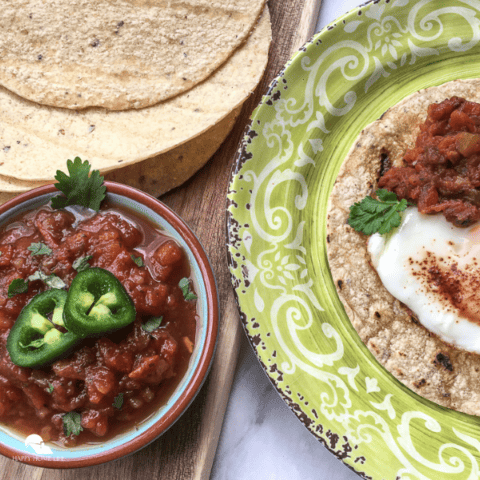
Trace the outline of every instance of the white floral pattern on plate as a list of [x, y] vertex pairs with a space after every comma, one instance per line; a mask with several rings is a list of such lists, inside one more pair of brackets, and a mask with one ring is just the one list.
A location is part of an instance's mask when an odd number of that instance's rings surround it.
[[440, 479], [475, 479], [480, 477], [480, 419], [445, 409], [423, 399], [404, 387], [379, 365], [361, 342], [349, 321], [337, 296], [327, 264], [325, 220], [328, 197], [342, 161], [363, 127], [380, 116], [386, 109], [417, 90], [458, 78], [480, 77], [480, 2], [474, 0], [418, 1], [396, 0], [368, 3], [341, 17], [318, 34], [296, 54], [273, 84], [254, 113], [232, 176], [227, 209], [229, 266], [243, 324], [260, 361], [278, 391], [307, 428], [338, 457], [365, 478]]

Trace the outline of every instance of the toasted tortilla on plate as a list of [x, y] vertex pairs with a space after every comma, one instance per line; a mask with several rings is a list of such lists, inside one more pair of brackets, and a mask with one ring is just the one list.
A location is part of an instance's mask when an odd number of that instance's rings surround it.
[[438, 87], [432, 87], [415, 93], [388, 110], [382, 117], [365, 128], [358, 137], [343, 164], [332, 191], [327, 212], [327, 247], [329, 266], [340, 299], [351, 322], [363, 342], [382, 365], [400, 381], [419, 395], [440, 405], [472, 415], [480, 415], [480, 355], [459, 350], [447, 345], [425, 329], [403, 304], [397, 300], [386, 290], [370, 262], [370, 257], [367, 248], [367, 236], [357, 232], [347, 224], [350, 206], [376, 191], [382, 167], [382, 156], [387, 155], [393, 166], [401, 166], [403, 156], [406, 150], [413, 147], [421, 124], [426, 120], [428, 106], [454, 96], [463, 97], [471, 101], [480, 102], [480, 79], [453, 81]]

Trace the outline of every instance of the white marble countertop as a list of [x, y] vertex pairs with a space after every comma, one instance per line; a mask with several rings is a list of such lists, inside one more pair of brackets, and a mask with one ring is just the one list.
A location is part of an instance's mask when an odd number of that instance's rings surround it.
[[[304, 426], [284, 402], [267, 377], [245, 335], [242, 343], [231, 393], [210, 480], [355, 480], [361, 478], [346, 466], [325, 448]], [[317, 31], [344, 13], [362, 3], [360, 0], [323, 0], [317, 25]]]

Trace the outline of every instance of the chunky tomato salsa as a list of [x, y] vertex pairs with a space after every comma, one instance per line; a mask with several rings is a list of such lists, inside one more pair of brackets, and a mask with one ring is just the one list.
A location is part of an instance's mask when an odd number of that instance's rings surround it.
[[[127, 429], [145, 418], [162, 403], [166, 402], [187, 368], [195, 340], [196, 320], [196, 303], [189, 278], [190, 270], [188, 260], [183, 250], [174, 240], [156, 230], [146, 221], [126, 211], [107, 206], [94, 216], [81, 209], [54, 210], [46, 206], [20, 217], [0, 231], [0, 422], [26, 434], [37, 433], [45, 440], [68, 446], [107, 438]], [[49, 289], [46, 279], [59, 278], [68, 290], [81, 265], [83, 270], [98, 267], [109, 271], [119, 280], [133, 301], [136, 313], [134, 323], [101, 337], [84, 338], [69, 355], [40, 368], [27, 368], [18, 366], [12, 362], [6, 346], [9, 333], [24, 307], [38, 294]], [[24, 291], [12, 292], [12, 281], [29, 280]]]
[[480, 104], [457, 97], [453, 97], [438, 104], [431, 104], [428, 108], [428, 118], [420, 128], [420, 132], [417, 138], [415, 148], [407, 151], [404, 157], [405, 166], [390, 168], [379, 181], [379, 187], [395, 192], [400, 199], [405, 199], [417, 203], [419, 212], [428, 214], [442, 212], [447, 220], [460, 227], [467, 227], [480, 219]]

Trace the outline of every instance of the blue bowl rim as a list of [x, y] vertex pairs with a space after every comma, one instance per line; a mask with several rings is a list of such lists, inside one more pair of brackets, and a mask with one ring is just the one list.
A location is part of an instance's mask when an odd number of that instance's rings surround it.
[[[219, 325], [219, 309], [218, 296], [215, 278], [208, 258], [201, 244], [184, 220], [159, 200], [148, 194], [132, 187], [114, 182], [104, 181], [107, 188], [107, 194], [113, 194], [133, 200], [141, 204], [158, 215], [178, 233], [195, 259], [197, 263], [205, 289], [205, 304], [207, 312], [205, 342], [196, 367], [185, 389], [169, 410], [164, 413], [154, 424], [127, 442], [93, 455], [88, 455], [88, 449], [85, 456], [71, 458], [40, 456], [11, 447], [0, 441], [0, 453], [15, 460], [28, 464], [46, 468], [73, 468], [90, 466], [108, 462], [133, 453], [146, 446], [168, 430], [190, 405], [199, 391], [209, 371], [215, 351]], [[16, 197], [0, 206], [0, 217], [12, 210], [12, 215], [24, 203], [47, 194], [59, 193], [52, 183], [29, 191]]]

